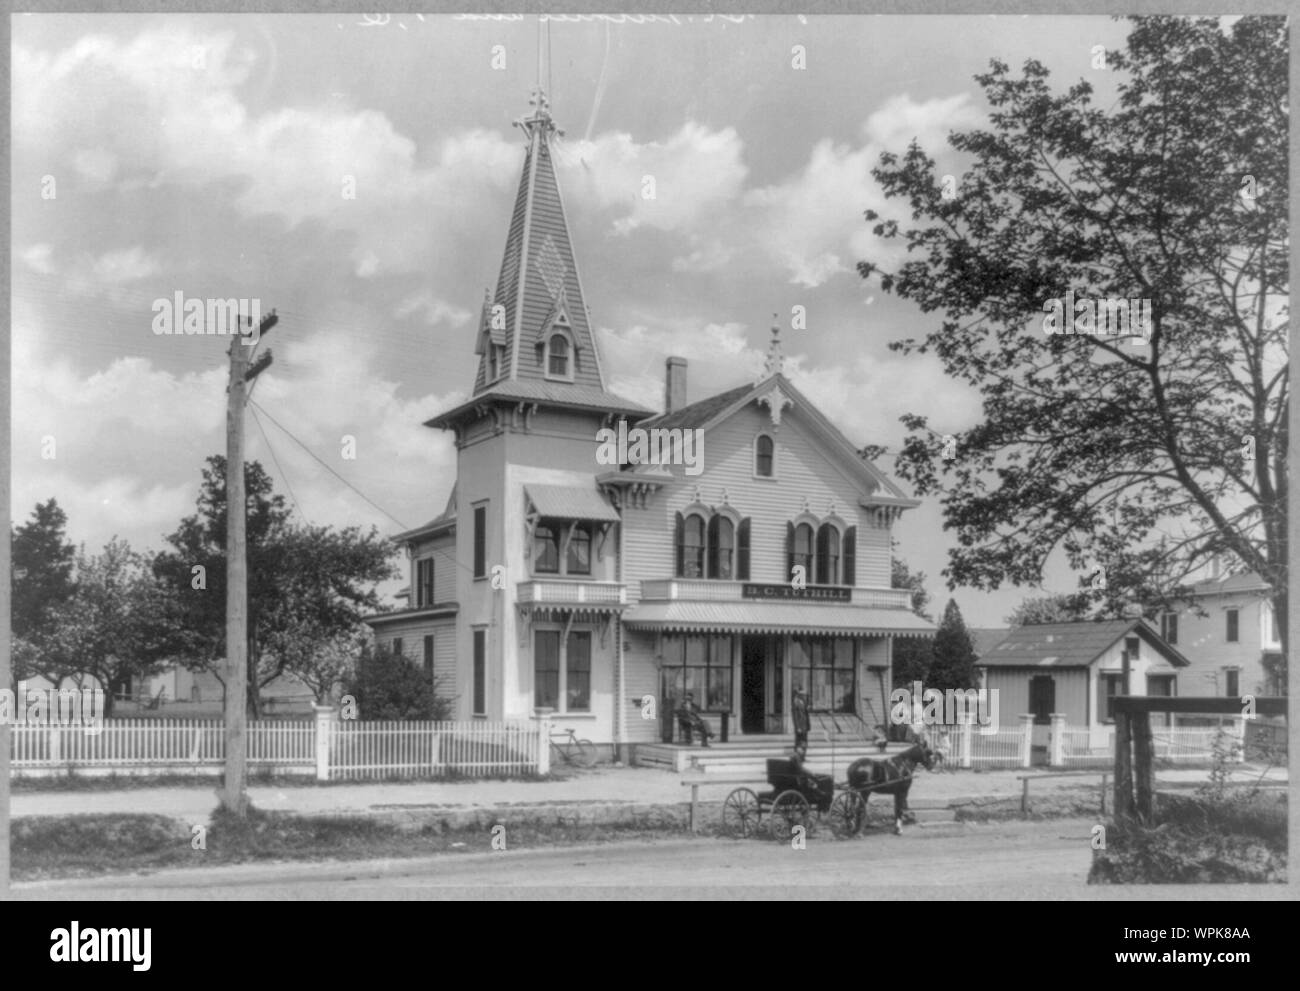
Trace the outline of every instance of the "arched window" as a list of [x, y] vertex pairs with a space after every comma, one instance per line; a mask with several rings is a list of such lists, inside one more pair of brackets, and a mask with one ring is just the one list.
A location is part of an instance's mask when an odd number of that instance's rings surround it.
[[794, 529], [792, 544], [792, 567], [803, 566], [805, 579], [811, 579], [813, 575], [814, 545], [814, 531], [810, 524], [804, 523]]
[[816, 578], [817, 584], [839, 584], [840, 537], [839, 532], [832, 524], [826, 523], [821, 525], [817, 533]]
[[769, 435], [760, 435], [756, 438], [755, 447], [755, 461], [754, 474], [759, 477], [774, 477], [774, 468], [775, 446], [774, 441]]
[[708, 578], [731, 580], [735, 575], [735, 526], [729, 517], [716, 515], [709, 521]]
[[679, 539], [677, 545], [677, 577], [690, 578], [705, 578], [706, 534], [706, 525], [703, 516], [694, 513], [683, 518], [679, 515]]
[[547, 374], [552, 377], [571, 378], [571, 347], [568, 339], [563, 333], [555, 333], [549, 338], [547, 352]]

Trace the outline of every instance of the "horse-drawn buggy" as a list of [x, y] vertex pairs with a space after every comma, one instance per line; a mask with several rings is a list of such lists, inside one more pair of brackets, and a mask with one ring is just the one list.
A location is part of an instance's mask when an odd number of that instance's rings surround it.
[[[933, 766], [933, 752], [922, 742], [916, 742], [899, 751], [858, 759], [849, 766], [844, 784], [835, 783], [832, 775], [807, 773], [798, 760], [769, 758], [766, 763], [768, 791], [757, 792], [745, 787], [735, 788], [724, 801], [722, 813], [723, 833], [738, 837], [750, 837], [765, 829], [775, 840], [789, 839], [795, 826], [803, 826], [808, 833], [825, 817], [834, 836], [848, 838], [868, 828], [878, 828], [892, 820], [894, 833], [900, 833], [903, 822], [912, 820], [906, 804], [915, 766], [922, 764], [928, 769]], [[876, 793], [894, 796], [894, 816], [885, 816], [880, 802], [873, 806], [869, 800]]]

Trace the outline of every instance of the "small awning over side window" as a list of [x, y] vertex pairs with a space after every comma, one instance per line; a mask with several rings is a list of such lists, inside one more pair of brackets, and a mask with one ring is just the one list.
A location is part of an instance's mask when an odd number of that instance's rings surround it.
[[530, 484], [525, 487], [526, 496], [537, 517], [600, 522], [619, 522], [620, 516], [594, 488], [543, 484]]

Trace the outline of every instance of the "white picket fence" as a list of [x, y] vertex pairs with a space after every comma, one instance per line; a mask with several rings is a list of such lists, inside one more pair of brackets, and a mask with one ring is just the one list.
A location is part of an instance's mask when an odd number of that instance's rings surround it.
[[[537, 722], [377, 722], [341, 721], [328, 712], [312, 720], [260, 720], [247, 723], [248, 766], [288, 774], [312, 774], [320, 780], [401, 777], [476, 777], [545, 774], [549, 768], [548, 726]], [[97, 727], [12, 725], [12, 767], [19, 772], [93, 771], [219, 773], [225, 758], [225, 726], [220, 720], [103, 720]]]
[[542, 741], [536, 724], [497, 722], [344, 722], [334, 722], [330, 728], [328, 774], [330, 780], [387, 777], [506, 776], [537, 772]]
[[975, 724], [930, 725], [927, 730], [931, 745], [942, 751], [945, 763], [951, 767], [978, 767], [983, 768], [1027, 766], [1029, 751], [1026, 740], [1026, 729], [1022, 727], [999, 728], [994, 732], [981, 732], [986, 728]]

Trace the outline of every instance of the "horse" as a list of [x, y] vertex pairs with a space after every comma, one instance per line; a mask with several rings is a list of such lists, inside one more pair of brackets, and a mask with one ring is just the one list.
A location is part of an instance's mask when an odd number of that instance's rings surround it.
[[856, 761], [847, 769], [849, 787], [860, 789], [870, 789], [861, 793], [864, 801], [868, 800], [876, 792], [894, 795], [895, 826], [894, 835], [900, 835], [903, 821], [915, 822], [907, 807], [907, 796], [911, 786], [914, 769], [919, 763], [929, 769], [933, 767], [935, 755], [924, 740], [917, 740], [910, 748], [886, 760], [863, 758]]

